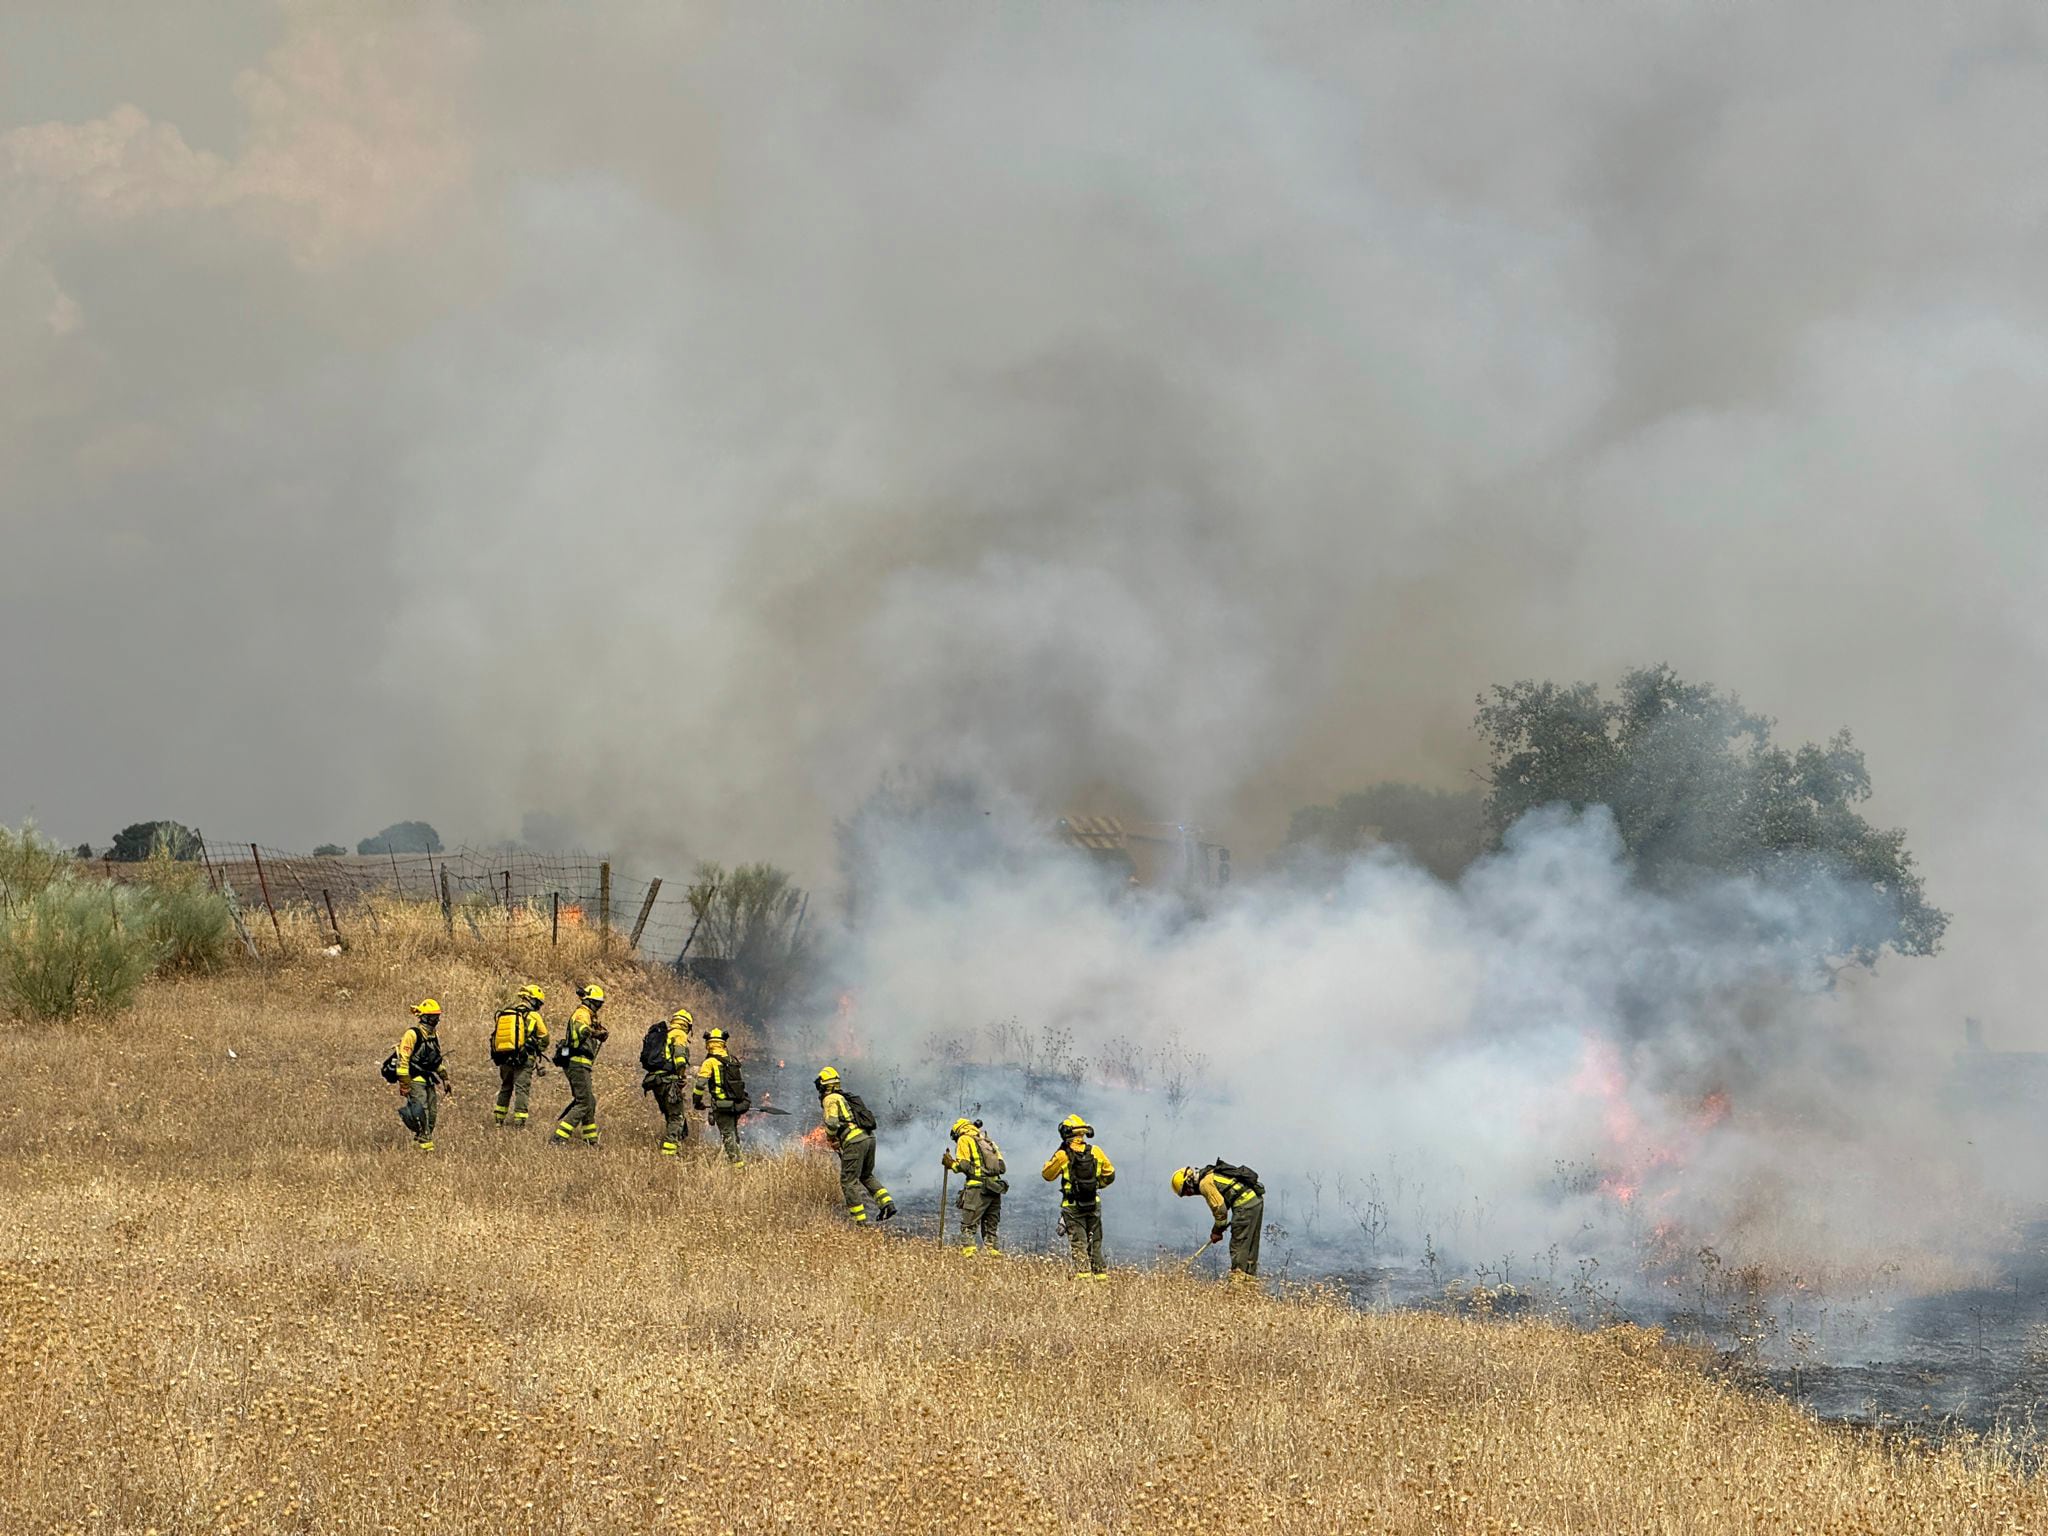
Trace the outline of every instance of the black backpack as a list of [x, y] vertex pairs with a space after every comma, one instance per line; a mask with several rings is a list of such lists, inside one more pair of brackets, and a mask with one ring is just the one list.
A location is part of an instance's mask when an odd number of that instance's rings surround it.
[[388, 1083], [395, 1085], [398, 1081], [398, 1072], [397, 1068], [398, 1058], [395, 1048], [385, 1059], [380, 1069], [383, 1080]]
[[1218, 1160], [1211, 1164], [1211, 1171], [1225, 1178], [1249, 1187], [1262, 1196], [1266, 1192], [1255, 1169]]
[[859, 1094], [842, 1093], [854, 1126], [863, 1131], [871, 1133], [877, 1130], [878, 1121]]
[[672, 1070], [667, 1058], [667, 1039], [670, 1027], [667, 1021], [657, 1021], [649, 1026], [643, 1037], [640, 1049], [639, 1059], [643, 1072], [654, 1073]]
[[1099, 1167], [1094, 1147], [1087, 1147], [1078, 1152], [1068, 1150], [1067, 1181], [1070, 1206], [1078, 1210], [1088, 1210], [1096, 1208], [1099, 1202]]
[[422, 1034], [417, 1038], [411, 1062], [414, 1076], [433, 1077], [439, 1073], [443, 1064], [443, 1052], [437, 1036]]
[[752, 1101], [747, 1089], [741, 1067], [737, 1060], [729, 1055], [723, 1059], [721, 1076], [723, 1085], [728, 1101], [733, 1103], [738, 1113], [743, 1114], [752, 1107]]

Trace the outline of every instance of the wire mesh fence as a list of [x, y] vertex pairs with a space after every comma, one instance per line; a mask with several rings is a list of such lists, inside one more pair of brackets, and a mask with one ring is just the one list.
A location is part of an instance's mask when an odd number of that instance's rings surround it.
[[[207, 839], [200, 853], [210, 884], [231, 891], [241, 908], [255, 914], [302, 912], [336, 927], [361, 916], [371, 899], [400, 899], [441, 904], [451, 933], [483, 935], [478, 919], [488, 910], [559, 936], [587, 928], [643, 958], [664, 963], [678, 963], [698, 928], [685, 881], [622, 873], [610, 860], [590, 855], [459, 848], [436, 853], [391, 851], [368, 855], [316, 855]], [[139, 867], [113, 862], [105, 867], [113, 879]]]

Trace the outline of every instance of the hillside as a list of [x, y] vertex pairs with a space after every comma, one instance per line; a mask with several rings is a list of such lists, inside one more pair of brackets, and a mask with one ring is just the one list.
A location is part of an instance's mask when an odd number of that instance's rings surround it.
[[[659, 1160], [630, 1055], [641, 1021], [674, 1002], [672, 978], [607, 969], [615, 1041], [600, 1068], [609, 1143], [594, 1154], [544, 1145], [561, 1079], [544, 1078], [524, 1137], [490, 1128], [479, 1019], [527, 963], [559, 999], [584, 952], [439, 946], [429, 925], [386, 924], [384, 936], [334, 959], [313, 949], [209, 979], [151, 985], [129, 1015], [62, 1030], [0, 1024], [0, 1203], [0, 1391], [0, 1531], [93, 1533], [660, 1532], [1992, 1532], [2048, 1529], [2048, 1497], [2002, 1449], [1968, 1442], [1927, 1450], [1820, 1425], [1789, 1406], [1714, 1381], [1650, 1334], [1359, 1312], [1314, 1294], [1243, 1298], [1214, 1283], [1131, 1271], [1105, 1287], [1072, 1287], [1060, 1262], [1028, 1257], [972, 1264], [916, 1235], [846, 1229], [824, 1161], [801, 1151], [732, 1173], [696, 1140], [681, 1163]], [[443, 1001], [456, 1088], [433, 1157], [411, 1151], [373, 1068], [423, 993]]]

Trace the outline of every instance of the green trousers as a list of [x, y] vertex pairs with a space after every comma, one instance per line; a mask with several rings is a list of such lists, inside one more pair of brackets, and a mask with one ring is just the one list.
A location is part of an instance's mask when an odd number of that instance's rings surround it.
[[1263, 1196], [1232, 1208], [1229, 1250], [1232, 1274], [1257, 1277], [1263, 1222]]
[[709, 1112], [710, 1122], [719, 1135], [726, 1159], [731, 1165], [741, 1165], [744, 1161], [739, 1134], [740, 1115], [734, 1110], [714, 1108]]
[[563, 1110], [554, 1134], [559, 1141], [570, 1141], [579, 1134], [584, 1144], [595, 1145], [599, 1142], [592, 1063], [572, 1060], [563, 1068], [572, 1096], [569, 1105]]
[[960, 1198], [960, 1208], [963, 1214], [962, 1234], [963, 1252], [971, 1255], [981, 1248], [992, 1254], [1000, 1252], [998, 1233], [1001, 1218], [1002, 1196], [976, 1184], [964, 1189]]
[[1107, 1271], [1103, 1248], [1103, 1227], [1099, 1206], [1085, 1211], [1068, 1208], [1063, 1211], [1063, 1218], [1069, 1240], [1074, 1272], [1077, 1276], [1087, 1274], [1104, 1275]]
[[439, 1092], [437, 1082], [428, 1078], [414, 1078], [410, 1085], [402, 1117], [413, 1131], [415, 1144], [419, 1149], [430, 1151], [434, 1148], [434, 1132], [438, 1118]]
[[875, 1179], [876, 1141], [873, 1133], [862, 1133], [858, 1137], [845, 1140], [838, 1149], [841, 1168], [842, 1190], [849, 1216], [857, 1224], [866, 1224], [868, 1219], [867, 1200], [871, 1195], [881, 1209], [893, 1209], [893, 1200], [888, 1190]]
[[689, 1129], [686, 1111], [688, 1102], [687, 1090], [679, 1078], [671, 1074], [653, 1078], [650, 1087], [657, 1107], [665, 1120], [660, 1151], [665, 1155], [678, 1155], [681, 1143], [688, 1139]]
[[525, 1126], [529, 1117], [529, 1094], [536, 1070], [531, 1057], [518, 1057], [496, 1063], [499, 1075], [500, 1088], [493, 1110], [494, 1122], [499, 1125]]

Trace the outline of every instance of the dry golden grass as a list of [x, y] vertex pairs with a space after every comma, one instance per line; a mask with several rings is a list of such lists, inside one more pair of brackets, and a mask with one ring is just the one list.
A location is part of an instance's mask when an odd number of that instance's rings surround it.
[[[680, 1163], [654, 1156], [655, 1122], [630, 1059], [642, 1023], [676, 998], [661, 974], [597, 966], [586, 935], [557, 955], [508, 933], [496, 948], [392, 912], [381, 937], [330, 960], [302, 929], [290, 954], [207, 981], [153, 985], [133, 1015], [60, 1033], [0, 1025], [0, 1199], [8, 1213], [0, 1243], [0, 1532], [614, 1533], [639, 1532], [1980, 1532], [2048, 1530], [2048, 1499], [2001, 1448], [1966, 1441], [1931, 1450], [1819, 1425], [1789, 1406], [1714, 1382], [1650, 1334], [1357, 1312], [1318, 1296], [1239, 1297], [1212, 1283], [1137, 1272], [1079, 1288], [1050, 1260], [967, 1261], [928, 1242], [844, 1228], [830, 1169], [804, 1154], [731, 1173], [697, 1139]], [[599, 1066], [608, 1145], [594, 1153], [542, 1145], [562, 1085], [547, 1077], [524, 1138], [489, 1127], [482, 1019], [526, 963], [564, 1001], [576, 966], [593, 966], [612, 992], [613, 1046]], [[419, 994], [442, 999], [456, 1087], [432, 1158], [411, 1152], [375, 1067]]]

